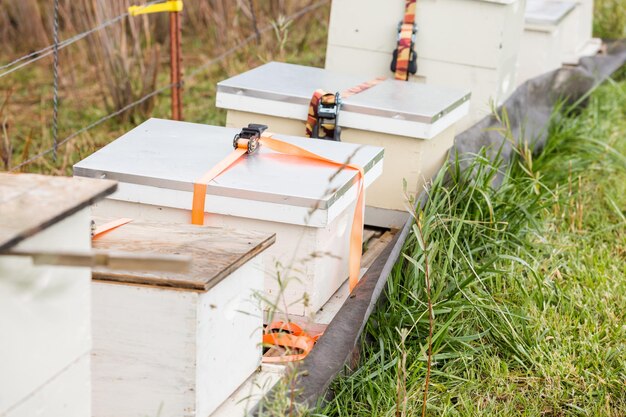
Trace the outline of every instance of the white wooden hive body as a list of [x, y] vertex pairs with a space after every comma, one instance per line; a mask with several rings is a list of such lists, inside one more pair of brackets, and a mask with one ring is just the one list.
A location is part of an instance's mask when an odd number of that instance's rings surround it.
[[142, 417], [148, 415], [158, 415], [162, 417], [208, 416], [257, 370], [261, 359], [262, 314], [259, 297], [263, 290], [264, 266], [264, 251], [273, 241], [273, 235], [168, 223], [134, 221], [114, 230], [93, 242], [96, 248], [110, 251], [176, 253], [193, 257], [191, 270], [184, 273], [114, 271], [98, 268], [93, 271], [93, 417]]
[[580, 58], [587, 56], [595, 55], [600, 49], [602, 45], [601, 39], [597, 38], [593, 38], [592, 34], [593, 28], [593, 14], [594, 4], [593, 0], [578, 0], [576, 9], [574, 12], [577, 20], [573, 23], [571, 31], [572, 37], [567, 43], [563, 59], [564, 64], [577, 65]]
[[[341, 140], [350, 143], [372, 145], [385, 148], [385, 169], [380, 179], [368, 189], [366, 222], [371, 225], [400, 228], [403, 222], [401, 214], [410, 206], [407, 197], [413, 198], [441, 167], [452, 144], [458, 123], [467, 114], [469, 106], [469, 92], [387, 80], [382, 83], [344, 100], [338, 119], [342, 130]], [[348, 76], [321, 69], [280, 63], [270, 63], [219, 83], [216, 99], [218, 107], [227, 109], [227, 126], [233, 127], [252, 122], [268, 124], [275, 131], [291, 135], [303, 135], [310, 96], [315, 89], [320, 88], [330, 92], [341, 91], [366, 81], [359, 76]], [[404, 180], [407, 184], [406, 194], [404, 190]]]
[[[291, 195], [278, 198], [271, 193], [263, 192], [260, 198], [273, 201], [259, 201], [257, 194], [249, 199], [211, 194], [206, 195], [205, 225], [276, 233], [276, 243], [267, 250], [265, 290], [269, 305], [299, 316], [318, 311], [348, 277], [349, 239], [357, 193], [356, 184], [351, 184], [356, 173], [345, 170], [335, 176], [336, 168], [321, 167], [315, 163], [308, 165], [305, 160], [293, 165], [288, 159], [283, 178], [276, 177], [276, 181], [303, 182], [295, 196], [300, 201], [306, 193], [315, 191], [303, 189], [314, 185], [326, 195], [318, 207], [290, 204]], [[149, 220], [183, 223], [190, 223], [191, 191], [126, 182], [119, 178], [119, 191], [108, 199], [94, 206], [94, 213], [98, 215], [127, 217]], [[321, 151], [330, 147], [344, 159], [351, 155], [364, 166], [368, 166], [365, 177], [366, 188], [382, 173], [382, 149], [350, 145], [281, 137]], [[147, 128], [150, 135], [157, 131], [163, 132], [163, 125], [173, 124], [179, 138], [190, 138], [191, 132], [200, 129], [196, 136], [210, 138], [203, 130], [225, 132], [230, 143], [236, 130], [152, 119], [135, 129], [140, 132]], [[254, 176], [257, 161], [255, 153], [249, 161], [243, 161], [228, 172], [235, 184]], [[99, 160], [95, 164], [88, 159], [76, 165], [78, 175], [98, 175], [108, 162]], [[115, 148], [105, 149], [106, 157], [117, 155]], [[225, 175], [217, 178], [214, 183], [224, 183]], [[285, 288], [277, 281], [279, 277], [288, 283]], [[198, 172], [198, 177], [211, 166], [205, 166]], [[336, 186], [345, 189], [341, 195], [336, 192]], [[272, 189], [272, 184], [263, 183], [262, 187]], [[266, 162], [274, 165], [275, 160], [271, 158]], [[243, 170], [245, 175], [239, 175], [237, 170]], [[191, 152], [205, 152], [206, 150], [192, 150]], [[333, 175], [335, 182], [328, 183]], [[169, 155], [161, 154], [166, 160]]]
[[[416, 21], [418, 28], [416, 47], [418, 58], [418, 73], [411, 80], [436, 85], [470, 89], [472, 93], [470, 117], [460, 122], [462, 130], [472, 125], [490, 112], [490, 101], [500, 104], [514, 91], [516, 84], [516, 68], [523, 22], [524, 0], [497, 1], [471, 0], [426, 0], [417, 2]], [[393, 76], [389, 69], [392, 53], [396, 47], [397, 24], [404, 16], [404, 1], [354, 0], [333, 0], [332, 5], [326, 59], [326, 68], [334, 71], [361, 75], [367, 77], [382, 76]]]
[[[69, 417], [87, 417], [91, 415], [90, 371], [90, 354], [92, 343], [90, 284], [91, 274], [90, 268], [65, 266], [35, 265], [31, 257], [2, 255], [0, 262], [0, 415], [7, 417], [58, 416]], [[51, 252], [88, 252], [91, 246], [90, 239], [91, 222], [88, 204], [115, 190], [113, 182], [26, 174], [19, 175], [0, 173], [0, 251]]]
[[573, 49], [570, 45], [578, 39], [576, 31], [578, 23], [579, 11], [575, 2], [569, 1], [529, 0], [527, 4], [526, 19], [522, 40], [520, 54], [518, 83], [520, 84], [529, 79], [560, 68], [569, 49]]
[[167, 417], [208, 416], [259, 367], [261, 356], [262, 317], [257, 294], [263, 290], [263, 266], [261, 257], [257, 257], [205, 293], [153, 287], [97, 282], [93, 283], [94, 325], [93, 378], [93, 417], [142, 417], [148, 415]]
[[[91, 346], [91, 329], [90, 272], [89, 268], [33, 266], [30, 258], [2, 256], [0, 260], [0, 325], [3, 339], [11, 342], [0, 342], [0, 414], [9, 417], [30, 417], [36, 413], [51, 415], [67, 407], [67, 417], [86, 417], [90, 415], [90, 384], [89, 357]], [[16, 249], [38, 251], [46, 251], [52, 248], [59, 250], [89, 251], [90, 218], [88, 208], [83, 210], [19, 244]]]

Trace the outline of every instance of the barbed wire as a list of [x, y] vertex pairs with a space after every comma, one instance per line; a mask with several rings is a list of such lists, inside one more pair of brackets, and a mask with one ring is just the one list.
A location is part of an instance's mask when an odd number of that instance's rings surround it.
[[[43, 48], [25, 55], [10, 62], [0, 66], [0, 71], [11, 68], [0, 73], [0, 79], [24, 67], [53, 54], [55, 47], [54, 43]], [[125, 12], [88, 30], [73, 36], [72, 37], [58, 43], [58, 50], [62, 49], [78, 41], [83, 39], [92, 34], [115, 24], [129, 16], [129, 12]], [[152, 0], [144, 4], [149, 5], [166, 2], [164, 0]], [[21, 64], [16, 66], [15, 65], [21, 62]]]
[[58, 72], [59, 68], [59, 0], [53, 0], [54, 4], [53, 19], [53, 38], [54, 42], [53, 55], [53, 124], [52, 128], [53, 144], [53, 158], [56, 162], [57, 155], [58, 141], [58, 98], [59, 90], [58, 86], [59, 76]]
[[[107, 121], [129, 110], [155, 96], [171, 88], [177, 84], [171, 83], [161, 87], [133, 102], [97, 120], [73, 133], [66, 137], [57, 144], [57, 148], [62, 146], [78, 136]], [[206, 61], [185, 76], [186, 79], [192, 79], [212, 65], [223, 60], [248, 44], [257, 38], [257, 34], [253, 33], [240, 42], [236, 45], [223, 52], [219, 55]], [[291, 15], [287, 16], [287, 20], [295, 20], [312, 11], [328, 3], [330, 0], [321, 0], [306, 7]], [[51, 147], [33, 156], [16, 166], [11, 168], [10, 171], [16, 171], [42, 157], [54, 151], [55, 147]], [[274, 26], [271, 24], [260, 29], [258, 34], [263, 34], [271, 30]]]

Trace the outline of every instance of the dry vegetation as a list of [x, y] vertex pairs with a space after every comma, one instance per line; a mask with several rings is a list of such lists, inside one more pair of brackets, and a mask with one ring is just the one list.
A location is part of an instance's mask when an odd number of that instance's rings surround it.
[[[186, 0], [183, 16], [183, 50], [185, 79], [184, 106], [185, 119], [196, 122], [221, 124], [224, 118], [224, 113], [214, 108], [214, 85], [220, 79], [273, 59], [319, 66], [323, 65], [329, 8], [327, 4], [293, 22], [285, 18], [317, 0]], [[158, 88], [168, 85], [169, 35], [167, 14], [153, 15], [124, 19], [62, 50], [60, 54], [60, 97], [59, 140], [107, 115], [118, 110]], [[52, 91], [52, 58], [48, 57], [0, 79], [0, 169], [9, 170], [51, 147]], [[169, 117], [169, 92], [164, 91], [114, 118], [74, 138], [60, 149], [57, 162], [47, 155], [19, 170], [70, 175], [72, 164], [117, 137], [125, 131], [149, 117]], [[0, 67], [11, 60], [49, 45], [52, 41], [52, 0], [0, 0]], [[67, 39], [125, 12], [129, 5], [143, 2], [130, 0], [60, 0], [61, 39]], [[595, 35], [614, 39], [626, 36], [626, 0], [596, 0]], [[271, 24], [275, 27], [264, 33], [258, 42], [252, 42], [222, 62], [211, 65], [189, 77], [196, 68]]]
[[[183, 63], [185, 76], [184, 111], [186, 121], [221, 124], [225, 115], [214, 107], [214, 85], [219, 80], [269, 60], [285, 60], [313, 65], [323, 64], [329, 6], [325, 5], [297, 19], [297, 25], [286, 17], [317, 2], [313, 0], [237, 0], [187, 0], [183, 16]], [[60, 89], [59, 136], [60, 140], [106, 115], [126, 106], [158, 88], [169, 84], [169, 28], [167, 14], [154, 14], [131, 18], [126, 18], [60, 51]], [[0, 169], [8, 170], [51, 147], [52, 91], [52, 58], [48, 57], [0, 79]], [[59, 158], [55, 162], [49, 154], [20, 170], [60, 174], [71, 174], [71, 165], [148, 117], [169, 117], [169, 92], [164, 91], [116, 117], [73, 139], [59, 150]], [[0, 38], [7, 47], [0, 52], [0, 65], [50, 44], [52, 40], [52, 0], [0, 0]], [[67, 39], [124, 13], [129, 5], [141, 3], [128, 0], [60, 0], [61, 39]], [[249, 36], [269, 27], [260, 37], [224, 60], [197, 70], [208, 61], [242, 42]]]

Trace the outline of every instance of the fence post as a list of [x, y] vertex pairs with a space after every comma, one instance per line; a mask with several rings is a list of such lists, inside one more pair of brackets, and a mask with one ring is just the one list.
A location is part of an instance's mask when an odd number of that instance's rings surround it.
[[183, 120], [182, 109], [182, 69], [181, 24], [181, 19], [180, 12], [174, 11], [170, 13], [170, 80], [172, 85], [171, 98], [171, 111], [173, 120]]

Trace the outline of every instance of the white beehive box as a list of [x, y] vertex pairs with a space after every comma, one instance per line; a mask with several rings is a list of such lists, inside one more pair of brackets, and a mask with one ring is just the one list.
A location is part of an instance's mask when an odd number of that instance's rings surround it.
[[[246, 156], [231, 168], [213, 180], [207, 187], [205, 225], [276, 233], [276, 243], [267, 252], [268, 258], [265, 285], [268, 300], [290, 314], [303, 315], [308, 312], [314, 313], [323, 305], [348, 277], [349, 238], [357, 196], [356, 171], [345, 169], [338, 173], [336, 168], [307, 159], [278, 154], [262, 146], [255, 154]], [[242, 130], [157, 119], [151, 119], [74, 166], [74, 173], [79, 176], [102, 177], [119, 179], [119, 191], [94, 208], [96, 214], [182, 223], [190, 223], [193, 183], [231, 152], [234, 135]], [[368, 187], [382, 172], [383, 148], [319, 141], [278, 135], [277, 137], [338, 161], [350, 161], [363, 167], [365, 171], [365, 183]], [[287, 288], [282, 291], [277, 278], [279, 273]]]
[[[90, 268], [33, 265], [32, 258], [2, 255], [0, 260], [0, 414], [4, 417], [62, 416], [67, 417], [91, 417], [90, 372], [91, 326]], [[21, 174], [0, 174], [0, 251], [55, 251], [88, 252], [90, 248], [90, 216], [88, 206], [96, 200], [113, 191], [116, 185], [112, 182]]]
[[259, 294], [263, 291], [264, 267], [262, 254], [274, 241], [274, 234], [175, 224], [134, 221], [109, 232], [93, 242], [95, 248], [109, 251], [140, 252], [189, 255], [193, 258], [190, 271], [178, 274], [117, 271], [93, 269], [93, 417], [139, 417], [157, 415], [161, 417], [208, 416], [257, 369], [261, 362], [262, 317]]
[[577, 20], [576, 3], [572, 1], [528, 0], [525, 15], [525, 25], [520, 54], [518, 83], [520, 84], [527, 80], [561, 67], [564, 57], [564, 51], [569, 40], [576, 38], [576, 26]]
[[[449, 89], [388, 79], [369, 89], [344, 99], [338, 120], [341, 130], [341, 141], [385, 147], [385, 169], [381, 178], [368, 190], [366, 222], [373, 225], [399, 227], [404, 223], [402, 213], [406, 210], [407, 204], [402, 182], [407, 181], [407, 192], [413, 197], [422, 190], [424, 185], [441, 167], [453, 142], [458, 122], [468, 114], [470, 95], [468, 91]], [[309, 102], [314, 91], [320, 88], [333, 93], [355, 86], [365, 81], [362, 77], [338, 74], [324, 69], [273, 62], [218, 83], [216, 100], [217, 106], [227, 109], [227, 127], [239, 126], [248, 121], [269, 124], [274, 131], [295, 135], [304, 135]]]
[[572, 24], [573, 28], [571, 33], [572, 35], [567, 39], [564, 52], [563, 63], [571, 65], [576, 65], [581, 57], [590, 56], [596, 54], [600, 49], [602, 45], [601, 39], [597, 38], [593, 38], [592, 34], [593, 30], [593, 14], [594, 4], [593, 0], [578, 0], [576, 9], [574, 12], [575, 18]]
[[[416, 22], [418, 29], [415, 49], [418, 56], [418, 73], [410, 79], [429, 84], [472, 90], [472, 104], [469, 117], [459, 123], [462, 131], [491, 112], [490, 102], [503, 103], [515, 89], [516, 66], [523, 26], [523, 16], [525, 0], [418, 0], [416, 4]], [[404, 1], [356, 0], [333, 0], [332, 4], [325, 66], [329, 70], [368, 77], [383, 76], [394, 77], [389, 68], [393, 51], [397, 46], [397, 28], [404, 15]]]

